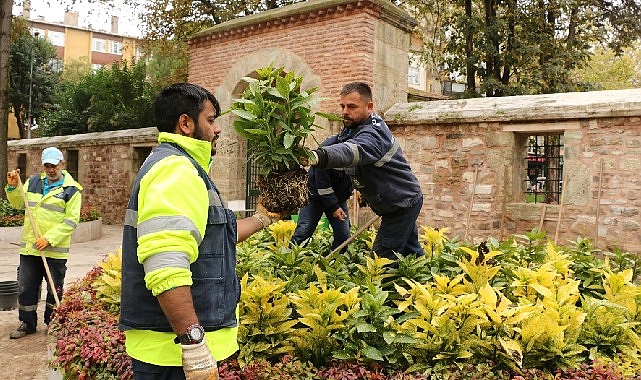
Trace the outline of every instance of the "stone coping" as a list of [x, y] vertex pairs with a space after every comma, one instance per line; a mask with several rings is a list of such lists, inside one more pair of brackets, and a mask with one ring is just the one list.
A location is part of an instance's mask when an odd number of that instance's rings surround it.
[[153, 141], [155, 144], [158, 134], [158, 130], [154, 127], [142, 128], [112, 131], [96, 132], [81, 134], [23, 139], [8, 141], [7, 144], [9, 151], [29, 148], [32, 149], [39, 148], [43, 149], [48, 146], [57, 146], [60, 148], [70, 146], [89, 146], [144, 142]]
[[530, 95], [452, 100], [442, 100], [425, 102], [403, 103], [397, 103], [385, 112], [385, 119], [388, 125], [400, 126], [426, 124], [468, 123], [491, 122], [509, 122], [513, 121], [530, 122], [544, 120], [559, 120], [616, 117], [636, 117], [641, 116], [641, 89], [630, 89], [626, 90], [617, 90]]
[[[95, 240], [100, 238], [102, 234], [102, 218], [92, 221], [79, 223], [79, 224], [72, 236], [72, 244], [75, 243], [85, 242]], [[21, 231], [22, 227], [0, 227], [0, 241], [4, 241], [10, 243], [20, 243]]]

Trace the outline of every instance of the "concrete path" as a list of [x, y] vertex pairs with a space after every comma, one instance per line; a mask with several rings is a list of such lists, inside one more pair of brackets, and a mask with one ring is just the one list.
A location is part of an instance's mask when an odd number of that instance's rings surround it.
[[[102, 225], [100, 238], [90, 241], [78, 243], [72, 243], [70, 250], [70, 257], [67, 263], [68, 270], [65, 279], [65, 283], [68, 284], [82, 277], [109, 253], [115, 252], [121, 247], [122, 237], [122, 225]], [[5, 281], [16, 280], [16, 271], [19, 261], [18, 247], [6, 241], [0, 240], [0, 281]]]

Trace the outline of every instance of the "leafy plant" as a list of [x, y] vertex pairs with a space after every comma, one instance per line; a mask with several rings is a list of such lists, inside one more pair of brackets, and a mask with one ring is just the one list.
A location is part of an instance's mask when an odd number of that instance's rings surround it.
[[292, 351], [292, 347], [287, 340], [293, 326], [299, 322], [291, 318], [292, 307], [287, 296], [282, 292], [287, 282], [279, 280], [264, 279], [260, 276], [255, 277], [249, 284], [247, 274], [242, 278], [241, 285], [243, 290], [240, 301], [239, 310], [244, 317], [240, 320], [239, 335], [240, 351], [238, 357], [239, 362], [248, 363], [257, 359], [273, 360]]
[[94, 379], [103, 380], [132, 379], [131, 358], [126, 354], [124, 342], [124, 333], [118, 330], [118, 314], [109, 311], [101, 301], [92, 285], [102, 274], [101, 266], [96, 266], [82, 279], [74, 283], [66, 290], [60, 305], [55, 312], [48, 331], [51, 337], [55, 337], [55, 345], [53, 349], [53, 358], [50, 364], [52, 368], [60, 369], [64, 374], [64, 379]]
[[0, 227], [9, 227], [22, 226], [24, 221], [24, 210], [18, 210], [12, 207], [8, 201], [4, 199], [0, 199]]
[[302, 89], [303, 77], [295, 75], [293, 71], [285, 72], [283, 67], [276, 68], [271, 66], [256, 70], [256, 78], [248, 77], [242, 78], [248, 84], [241, 97], [234, 100], [230, 111], [238, 118], [232, 123], [238, 134], [248, 140], [248, 148], [251, 154], [251, 159], [261, 167], [258, 182], [263, 206], [271, 212], [287, 215], [306, 205], [308, 193], [307, 184], [307, 173], [300, 165], [300, 158], [311, 156], [311, 152], [305, 145], [307, 139], [318, 126], [315, 122], [316, 115], [328, 117], [332, 116], [311, 111], [316, 100], [313, 96], [317, 88]]
[[315, 123], [315, 115], [325, 115], [311, 112], [315, 101], [313, 95], [318, 88], [302, 89], [303, 77], [295, 75], [293, 71], [285, 72], [284, 67], [276, 68], [272, 65], [256, 71], [257, 78], [247, 77], [241, 78], [249, 84], [240, 98], [233, 101], [231, 112], [238, 117], [233, 124], [236, 131], [250, 142], [251, 156], [253, 160], [261, 165], [263, 175], [267, 176], [271, 171], [280, 172], [298, 168], [300, 157], [309, 157], [309, 149], [305, 148], [305, 143], [308, 136], [318, 127]]

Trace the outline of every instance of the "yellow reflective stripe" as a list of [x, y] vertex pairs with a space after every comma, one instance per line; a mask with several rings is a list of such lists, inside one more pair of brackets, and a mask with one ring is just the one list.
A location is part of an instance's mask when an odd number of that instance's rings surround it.
[[137, 235], [138, 239], [146, 235], [160, 232], [181, 230], [190, 232], [199, 245], [202, 240], [202, 236], [193, 221], [186, 217], [181, 215], [177, 215], [175, 216], [164, 216], [151, 218], [140, 223], [137, 228]]
[[147, 274], [159, 269], [170, 268], [178, 268], [189, 269], [190, 267], [189, 255], [183, 252], [175, 251], [171, 251], [169, 252], [164, 252], [155, 254], [144, 261], [143, 265], [145, 273]]
[[334, 192], [333, 188], [330, 187], [328, 188], [319, 189], [317, 190], [319, 195], [329, 195], [334, 193]]
[[353, 154], [353, 159], [351, 163], [347, 166], [353, 167], [351, 166], [356, 166], [357, 164], [360, 160], [360, 155], [357, 144], [352, 143], [348, 142], [344, 143], [350, 148]]
[[76, 223], [72, 220], [68, 219], [64, 219], [63, 222], [64, 223], [75, 229], [77, 227], [77, 223]]
[[376, 167], [380, 167], [389, 162], [394, 155], [398, 150], [400, 146], [400, 145], [397, 140], [396, 141], [394, 137], [392, 137], [392, 146], [388, 151], [381, 159], [374, 163], [375, 168]]
[[127, 209], [125, 214], [124, 221], [124, 225], [129, 226], [136, 228], [137, 226], [138, 217], [138, 213], [136, 210], [128, 209]]
[[65, 213], [65, 208], [49, 204], [45, 203], [42, 203], [40, 206], [41, 208], [57, 212]]

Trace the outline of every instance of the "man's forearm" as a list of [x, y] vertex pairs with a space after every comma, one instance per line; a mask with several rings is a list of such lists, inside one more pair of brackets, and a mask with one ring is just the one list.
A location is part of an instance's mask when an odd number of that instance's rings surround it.
[[157, 298], [164, 313], [171, 325], [174, 331], [178, 334], [184, 333], [190, 325], [199, 323], [193, 304], [191, 290], [189, 286], [181, 286], [164, 292], [158, 295]]

